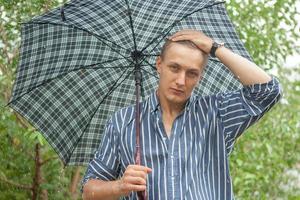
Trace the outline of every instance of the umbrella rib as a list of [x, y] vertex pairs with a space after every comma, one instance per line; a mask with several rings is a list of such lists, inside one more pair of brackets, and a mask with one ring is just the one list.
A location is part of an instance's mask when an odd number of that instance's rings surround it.
[[53, 23], [51, 22], [35, 22], [33, 23], [26, 23], [29, 24], [49, 24], [59, 26], [63, 26], [68, 27], [75, 28], [79, 30], [81, 30], [90, 34], [94, 36], [99, 40], [103, 42], [104, 44], [123, 57], [125, 57], [124, 55], [120, 53], [114, 48], [110, 45], [109, 45], [105, 42], [103, 41], [105, 41], [109, 42], [118, 47], [126, 51], [130, 52], [129, 50], [119, 45], [112, 41], [100, 36], [89, 31], [83, 28], [78, 27], [71, 25], [65, 26], [67, 25]]
[[[98, 36], [95, 35], [96, 39], [97, 38], [101, 41], [107, 46], [117, 53], [118, 54], [124, 58], [131, 62], [131, 60], [127, 58], [127, 57], [120, 53], [109, 45], [100, 39], [102, 38], [100, 36]], [[112, 43], [113, 45], [114, 43], [109, 40], [105, 39], [108, 41]], [[120, 47], [121, 46], [117, 45], [118, 46]], [[126, 51], [128, 51], [127, 48]], [[98, 38], [99, 37], [100, 37], [100, 38]]]
[[[98, 107], [96, 108], [89, 121], [91, 121], [91, 120], [94, 116], [98, 110], [100, 106], [109, 95], [118, 87], [129, 77], [134, 70], [134, 69], [129, 72], [121, 81], [118, 85], [118, 82], [128, 70], [128, 67], [113, 84], [109, 90], [98, 105]], [[76, 148], [73, 148], [70, 155], [66, 161], [66, 163], [68, 163], [75, 149]], [[89, 125], [88, 123], [82, 132], [83, 135], [84, 133], [88, 127]], [[79, 141], [79, 139], [76, 142], [77, 143], [73, 146], [77, 146], [77, 145]], [[80, 138], [82, 136], [78, 137]]]
[[158, 80], [160, 78], [156, 77], [158, 76], [152, 73], [147, 71], [148, 70], [142, 69], [142, 71], [143, 71], [154, 77]]
[[[92, 67], [94, 66], [102, 64], [104, 64], [112, 62], [119, 60], [125, 59], [123, 58], [115, 58], [117, 59], [108, 60], [103, 62], [97, 63], [90, 65], [88, 65], [85, 67], [81, 69], [99, 69], [96, 67]], [[106, 68], [122, 68], [125, 66], [121, 66], [119, 67], [103, 67]], [[126, 57], [127, 59], [131, 57]]]
[[142, 54], [143, 56], [147, 56], [152, 57], [150, 56], [156, 57], [161, 55], [159, 54]]
[[[142, 52], [146, 49], [156, 41], [162, 36], [162, 38], [161, 38], [150, 52], [152, 52], [158, 45], [169, 33], [175, 26], [176, 24], [189, 16], [204, 9], [220, 4], [225, 3], [225, 1], [220, 1], [222, 2], [217, 2], [203, 7], [192, 12], [187, 14], [180, 19], [179, 20], [175, 20], [170, 26], [166, 28], [166, 31], [162, 31], [162, 34], [159, 35], [155, 38], [147, 45], [140, 51]], [[164, 33], [166, 34], [163, 34]]]
[[[143, 68], [140, 69], [149, 74], [158, 80], [159, 80], [159, 79], [156, 74], [151, 73]], [[156, 68], [150, 63], [146, 60], [145, 61], [150, 67], [156, 71]], [[145, 97], [144, 96], [144, 87], [141, 87], [141, 96]], [[143, 84], [142, 80], [141, 83], [142, 84]], [[147, 66], [146, 64], [145, 66]]]
[[[6, 106], [8, 106], [12, 103], [16, 101], [33, 90], [50, 82], [54, 80], [62, 77], [72, 72], [80, 70], [91, 69], [100, 69], [101, 67], [96, 68], [92, 68], [93, 65], [91, 65], [86, 68], [80, 68], [68, 71], [68, 72], [61, 74], [59, 76], [49, 79], [46, 81], [42, 83], [37, 85], [29, 91], [25, 93], [13, 100], [7, 103]], [[112, 67], [106, 67], [102, 69], [114, 68], [116, 69], [119, 68], [126, 68], [132, 65], [126, 65], [128, 66]], [[97, 63], [100, 64], [104, 64], [102, 63]], [[114, 61], [116, 60], [112, 60], [110, 61]], [[105, 63], [108, 61], [104, 62]]]
[[147, 61], [148, 60], [144, 60], [152, 69], [156, 71], [157, 70], [155, 66]]
[[[124, 71], [121, 75], [115, 82], [111, 87], [107, 93], [103, 98], [99, 104], [98, 108], [100, 105], [101, 104], [102, 104], [107, 97], [117, 88], [129, 77], [134, 70], [134, 69], [129, 72], [121, 81], [119, 84], [117, 84], [118, 82], [122, 77], [128, 70], [128, 67], [126, 71], [125, 69]], [[92, 118], [94, 116], [93, 114]]]
[[137, 51], [136, 39], [134, 30], [132, 17], [131, 12], [131, 11], [128, 0], [125, 0], [127, 6], [129, 19], [130, 25], [131, 30], [134, 44], [134, 50]]

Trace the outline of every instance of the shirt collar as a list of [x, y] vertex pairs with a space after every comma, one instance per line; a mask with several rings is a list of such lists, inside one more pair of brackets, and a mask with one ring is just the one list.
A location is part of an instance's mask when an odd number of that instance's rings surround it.
[[[151, 94], [149, 98], [150, 102], [150, 109], [151, 113], [156, 111], [159, 110], [160, 110], [160, 106], [159, 101], [157, 94], [156, 95], [157, 90], [155, 91]], [[190, 97], [187, 101], [185, 105], [184, 111], [185, 110], [189, 111], [188, 110], [190, 109], [191, 105], [194, 100], [195, 96], [193, 91]]]

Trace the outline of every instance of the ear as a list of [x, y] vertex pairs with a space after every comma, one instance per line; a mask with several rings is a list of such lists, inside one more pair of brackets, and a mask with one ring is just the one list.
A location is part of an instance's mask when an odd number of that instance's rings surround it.
[[158, 56], [156, 60], [156, 66], [158, 74], [162, 73], [161, 72], [161, 66], [162, 60], [161, 56]]

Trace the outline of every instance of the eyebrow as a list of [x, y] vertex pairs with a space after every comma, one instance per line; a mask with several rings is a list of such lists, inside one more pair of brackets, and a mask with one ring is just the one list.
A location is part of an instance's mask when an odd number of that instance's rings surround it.
[[201, 73], [200, 70], [194, 69], [188, 69], [188, 71], [197, 73]]
[[[175, 62], [170, 62], [169, 66], [181, 67], [181, 65]], [[199, 70], [197, 69], [191, 68], [193, 69], [188, 69], [188, 71], [195, 72], [199, 73]], [[201, 74], [201, 69], [200, 72]]]
[[170, 64], [168, 65], [180, 67], [182, 66], [175, 62], [170, 62]]

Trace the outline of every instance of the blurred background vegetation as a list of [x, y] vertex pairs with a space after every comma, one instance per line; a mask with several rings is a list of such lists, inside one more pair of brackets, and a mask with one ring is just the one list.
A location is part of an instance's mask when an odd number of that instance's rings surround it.
[[[270, 73], [279, 77], [283, 87], [284, 95], [281, 101], [255, 125], [245, 132], [243, 136], [239, 138], [230, 157], [230, 165], [236, 199], [300, 199], [300, 85], [300, 65], [289, 66], [285, 65], [287, 57], [291, 55], [299, 54], [300, 31], [299, 26], [299, 9], [300, 3], [295, 0], [259, 0], [255, 1], [243, 0], [227, 0], [226, 4], [228, 12], [242, 40], [255, 62]], [[40, 134], [24, 120], [10, 109], [5, 106], [9, 99], [18, 62], [20, 39], [20, 25], [34, 16], [45, 12], [63, 4], [66, 0], [0, 0], [0, 148], [0, 200], [15, 199], [80, 199], [79, 182], [85, 170], [85, 167], [66, 167], [65, 169], [55, 153]]]

